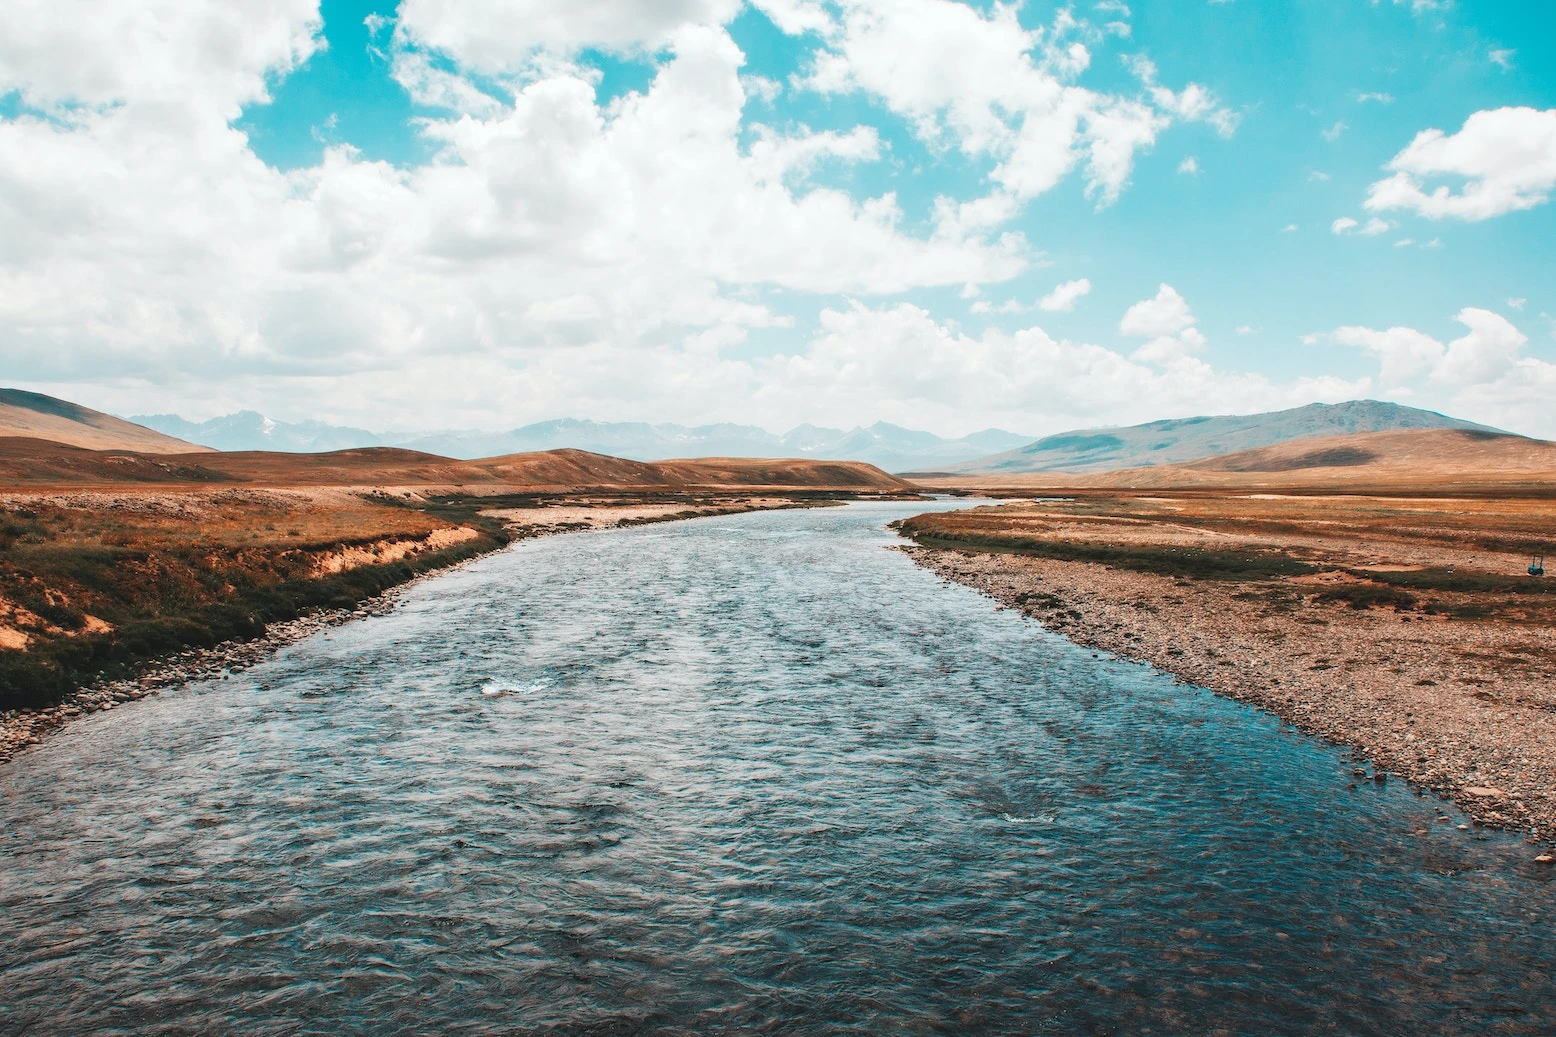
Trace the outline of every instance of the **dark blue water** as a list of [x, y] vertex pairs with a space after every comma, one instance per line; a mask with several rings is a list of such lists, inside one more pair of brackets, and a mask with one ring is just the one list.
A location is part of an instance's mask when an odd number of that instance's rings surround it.
[[1097, 657], [909, 563], [882, 525], [926, 505], [896, 504], [743, 516], [533, 541], [413, 589], [401, 610], [303, 642], [254, 670], [91, 717], [0, 769], [0, 1033], [946, 1033], [1547, 1034], [1556, 1032], [1556, 897], [1521, 842], [1463, 832], [1397, 782], [1356, 787], [1344, 752], [1280, 730], [1273, 719], [1136, 665]]

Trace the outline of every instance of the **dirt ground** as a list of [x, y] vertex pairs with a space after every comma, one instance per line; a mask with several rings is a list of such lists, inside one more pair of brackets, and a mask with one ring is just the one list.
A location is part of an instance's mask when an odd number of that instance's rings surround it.
[[922, 516], [901, 524], [918, 545], [908, 549], [919, 563], [1022, 611], [1077, 642], [1147, 662], [1188, 681], [1267, 709], [1302, 730], [1356, 748], [1358, 781], [1401, 777], [1453, 799], [1479, 823], [1519, 831], [1542, 842], [1556, 839], [1556, 584], [1524, 572], [1548, 536], [1556, 536], [1556, 504], [1544, 498], [1434, 498], [1161, 493], [1019, 503]]

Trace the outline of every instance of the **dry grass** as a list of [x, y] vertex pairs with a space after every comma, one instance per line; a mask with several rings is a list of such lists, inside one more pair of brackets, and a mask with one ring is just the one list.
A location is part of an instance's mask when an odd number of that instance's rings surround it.
[[259, 635], [266, 623], [318, 605], [348, 603], [410, 577], [418, 569], [500, 545], [507, 539], [499, 523], [479, 516], [474, 506], [464, 515], [450, 515], [352, 495], [248, 490], [12, 496], [0, 507], [0, 621], [5, 636], [0, 654], [0, 708], [41, 704], [57, 699], [78, 683], [172, 650]]

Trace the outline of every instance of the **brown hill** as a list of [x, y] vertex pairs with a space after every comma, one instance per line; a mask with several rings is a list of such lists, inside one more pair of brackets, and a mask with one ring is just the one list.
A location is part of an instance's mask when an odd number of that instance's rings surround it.
[[464, 461], [398, 448], [367, 448], [312, 454], [261, 452], [208, 452], [173, 454], [91, 450], [36, 439], [0, 437], [0, 486], [32, 489], [164, 485], [344, 486], [459, 489], [470, 492], [563, 491], [590, 489], [731, 488], [894, 492], [910, 489], [909, 484], [865, 463], [782, 459], [775, 460], [719, 458], [643, 463], [575, 450], [557, 450]]
[[86, 407], [41, 394], [0, 387], [0, 437], [21, 437], [42, 440], [95, 450], [129, 450], [154, 454], [204, 452], [208, 449]]
[[1016, 475], [984, 475], [922, 480], [922, 484], [958, 489], [1060, 490], [1065, 489], [1246, 489], [1301, 490], [1406, 489], [1444, 492], [1518, 488], [1556, 492], [1556, 443], [1502, 433], [1457, 429], [1413, 429], [1300, 439], [1181, 464], [1084, 475], [1065, 472], [1041, 472]]

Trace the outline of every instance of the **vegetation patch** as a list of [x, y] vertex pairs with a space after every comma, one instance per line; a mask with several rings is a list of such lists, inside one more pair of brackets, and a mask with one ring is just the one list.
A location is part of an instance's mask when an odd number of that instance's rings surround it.
[[1097, 563], [1116, 568], [1194, 580], [1259, 581], [1316, 572], [1318, 566], [1278, 553], [1247, 553], [1148, 545], [1120, 545], [1094, 542], [1050, 540], [1027, 536], [927, 530], [908, 519], [902, 530], [921, 546], [938, 549], [966, 550], [1023, 555], [1059, 560]]
[[[29, 618], [26, 649], [0, 649], [0, 710], [49, 706], [87, 682], [133, 676], [148, 663], [181, 650], [259, 638], [270, 623], [289, 620], [313, 610], [347, 608], [423, 573], [507, 544], [508, 534], [500, 521], [478, 515], [484, 501], [441, 501], [415, 505], [378, 500], [318, 509], [281, 497], [220, 499], [194, 496], [125, 508], [40, 506], [0, 511], [0, 596]], [[320, 552], [391, 539], [424, 539], [456, 525], [472, 528], [476, 537], [384, 564], [370, 564], [322, 576], [313, 571]]]
[[1362, 610], [1373, 608], [1392, 608], [1398, 611], [1408, 611], [1416, 608], [1417, 600], [1414, 596], [1397, 588], [1368, 583], [1355, 584], [1344, 584], [1332, 587], [1316, 595], [1316, 600], [1323, 602], [1339, 602], [1347, 604], [1353, 609]]

